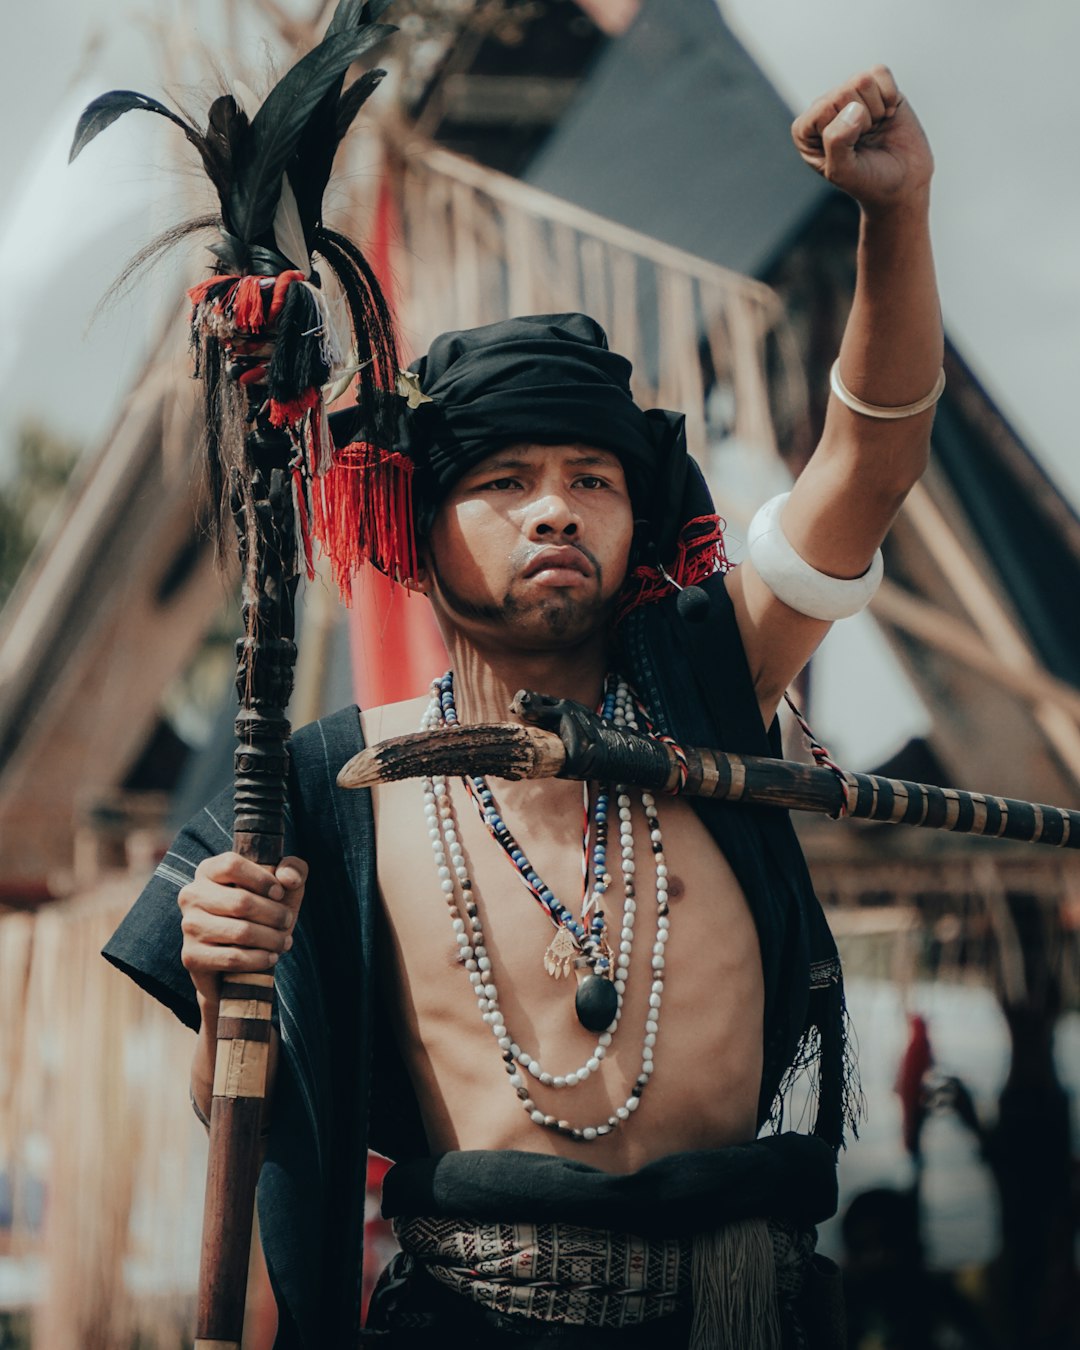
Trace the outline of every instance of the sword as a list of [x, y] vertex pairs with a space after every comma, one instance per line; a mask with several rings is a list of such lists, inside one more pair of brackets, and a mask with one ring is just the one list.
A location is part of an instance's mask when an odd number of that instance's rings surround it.
[[520, 690], [509, 709], [521, 722], [452, 727], [388, 739], [364, 750], [343, 766], [336, 781], [342, 788], [361, 788], [415, 776], [480, 774], [511, 779], [557, 777], [566, 779], [617, 782], [670, 794], [708, 798], [727, 802], [898, 824], [1080, 849], [1080, 812], [1051, 805], [760, 756], [734, 754], [707, 747], [684, 747], [671, 740], [604, 726], [599, 717], [578, 703]]

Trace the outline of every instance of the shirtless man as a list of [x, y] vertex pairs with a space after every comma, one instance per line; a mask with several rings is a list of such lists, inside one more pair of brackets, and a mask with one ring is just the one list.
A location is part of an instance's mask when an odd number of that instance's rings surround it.
[[[655, 821], [646, 819], [640, 793], [629, 792], [637, 902], [619, 1031], [596, 1057], [597, 1036], [575, 1017], [572, 978], [553, 982], [540, 959], [553, 931], [459, 781], [447, 785], [460, 855], [439, 875], [429, 845], [442, 846], [435, 800], [415, 780], [383, 786], [373, 794], [378, 885], [382, 911], [380, 993], [415, 1094], [430, 1154], [569, 1158], [617, 1178], [680, 1154], [712, 1156], [754, 1140], [762, 1122], [763, 1064], [775, 1004], [765, 924], [706, 813], [679, 797], [657, 803], [671, 921], [655, 900]], [[448, 649], [457, 717], [463, 722], [503, 721], [513, 694], [523, 687], [597, 706], [614, 661], [611, 616], [626, 579], [641, 500], [632, 459], [598, 435], [551, 433], [541, 419], [542, 435], [497, 434], [489, 454], [474, 454], [447, 470], [422, 541], [422, 568], [414, 582], [430, 599]], [[793, 125], [794, 140], [804, 160], [858, 200], [863, 210], [856, 295], [838, 359], [842, 396], [831, 398], [822, 440], [781, 511], [781, 533], [822, 585], [864, 576], [902, 501], [925, 467], [942, 341], [927, 222], [932, 157], [918, 122], [887, 69], [878, 66], [818, 99]], [[209, 1111], [219, 984], [224, 972], [266, 970], [291, 949], [309, 870], [303, 858], [287, 856], [272, 874], [227, 852], [205, 858], [181, 891], [183, 962], [197, 993], [201, 1023], [192, 1072], [193, 1100]], [[770, 725], [783, 692], [820, 642], [830, 624], [777, 598], [782, 586], [752, 556], [723, 580], [761, 723], [751, 735]], [[498, 811], [545, 887], [575, 911], [582, 887], [582, 785], [546, 780], [492, 785]], [[466, 876], [482, 923], [482, 942], [497, 982], [497, 1012], [481, 1021], [458, 947]], [[365, 711], [362, 730], [368, 743], [417, 730], [430, 700], [425, 698]], [[470, 1344], [540, 1320], [590, 1321], [495, 1299]], [[533, 1078], [524, 1060], [511, 1065], [492, 1037], [492, 1020], [514, 1045], [558, 1075], [591, 1061], [593, 1068], [569, 1088]], [[673, 1312], [675, 1344], [692, 1336], [685, 1298], [668, 1288], [644, 1320]], [[620, 950], [616, 820], [608, 844], [613, 884], [606, 901], [615, 960]], [[435, 1345], [467, 1301], [454, 1292], [450, 1306], [425, 1310]], [[791, 1326], [762, 1315], [761, 1345], [785, 1343]], [[663, 1036], [647, 1031], [659, 1022], [656, 991], [662, 990]], [[921, 402], [929, 406], [911, 415], [879, 415]], [[607, 1344], [608, 1331], [573, 1344]], [[432, 1251], [417, 1247], [417, 1260], [431, 1268]], [[395, 1329], [392, 1298], [381, 1325]], [[713, 609], [728, 604], [714, 588]]]

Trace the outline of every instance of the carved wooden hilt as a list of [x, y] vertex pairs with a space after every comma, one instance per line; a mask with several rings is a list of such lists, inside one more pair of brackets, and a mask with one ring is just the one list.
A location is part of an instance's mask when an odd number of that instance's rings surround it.
[[258, 418], [246, 441], [252, 472], [246, 485], [240, 480], [241, 470], [235, 470], [231, 496], [241, 558], [244, 635], [237, 643], [236, 687], [240, 705], [236, 721], [234, 849], [255, 861], [275, 866], [282, 856], [284, 808], [290, 729], [286, 711], [292, 690], [296, 654], [294, 605], [298, 574], [293, 502], [288, 463], [293, 447], [284, 433], [259, 426]]
[[[245, 857], [272, 868], [282, 859], [290, 728], [287, 714], [295, 662], [295, 593], [299, 574], [289, 462], [294, 450], [289, 435], [270, 426], [261, 410], [265, 392], [260, 385], [248, 385], [250, 429], [244, 443], [246, 467], [232, 470], [230, 503], [237, 531], [242, 580], [243, 637], [237, 643], [236, 686], [240, 704], [236, 720], [234, 850]], [[219, 1014], [196, 1328], [195, 1350], [240, 1350], [272, 1033], [274, 982], [272, 974], [237, 974], [223, 982]], [[234, 379], [242, 366], [228, 368]]]

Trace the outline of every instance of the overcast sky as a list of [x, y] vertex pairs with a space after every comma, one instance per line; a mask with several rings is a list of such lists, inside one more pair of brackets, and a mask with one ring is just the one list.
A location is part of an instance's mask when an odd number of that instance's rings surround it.
[[[928, 131], [937, 161], [933, 219], [946, 328], [995, 399], [1075, 504], [1080, 504], [1080, 466], [1075, 433], [1080, 346], [1080, 155], [1076, 147], [1075, 62], [1080, 46], [1080, 3], [1070, 0], [821, 0], [723, 0], [723, 13], [788, 101], [797, 108], [848, 74], [879, 60], [890, 64]], [[225, 7], [221, 0], [133, 0], [107, 8], [97, 0], [37, 0], [18, 5], [0, 54], [0, 163], [8, 189], [0, 200], [5, 323], [0, 327], [0, 472], [18, 422], [34, 414], [85, 444], [101, 435], [141, 359], [154, 325], [156, 297], [167, 289], [160, 274], [88, 330], [91, 307], [134, 248], [187, 210], [168, 152], [179, 133], [158, 118], [128, 117], [69, 169], [65, 158], [77, 112], [89, 98], [109, 87], [134, 87], [155, 95], [182, 71], [186, 47], [213, 37]], [[859, 762], [870, 763], [919, 725], [919, 711], [899, 695], [888, 717], [868, 710], [862, 726], [826, 708], [823, 725]], [[862, 641], [857, 623], [829, 638], [837, 667], [848, 644]]]
[[1076, 60], [1080, 47], [1080, 4], [1071, 0], [855, 0], [721, 0], [723, 13], [789, 103], [798, 108], [848, 74], [879, 61], [889, 64], [928, 132], [937, 164], [933, 195], [933, 226], [946, 328], [1004, 411], [1078, 506], [1080, 483], [1075, 396], [1080, 370], [1080, 161], [1075, 112]]

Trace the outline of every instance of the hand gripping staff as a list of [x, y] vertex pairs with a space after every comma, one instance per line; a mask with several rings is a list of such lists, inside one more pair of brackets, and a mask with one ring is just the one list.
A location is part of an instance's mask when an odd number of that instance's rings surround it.
[[[192, 289], [192, 344], [205, 395], [208, 476], [221, 526], [227, 505], [236, 525], [242, 578], [243, 637], [238, 641], [234, 850], [271, 868], [282, 858], [289, 729], [286, 713], [295, 664], [294, 605], [301, 547], [311, 577], [313, 537], [319, 539], [344, 589], [361, 560], [381, 561], [410, 512], [409, 484], [398, 455], [368, 443], [333, 449], [323, 407], [356, 376], [357, 402], [375, 409], [378, 390], [393, 390], [397, 365], [391, 319], [377, 282], [359, 247], [322, 223], [322, 200], [338, 144], [385, 72], [372, 69], [344, 88], [348, 67], [395, 29], [375, 23], [389, 0], [340, 0], [322, 41], [285, 74], [257, 109], [242, 86], [213, 100], [205, 129], [198, 129], [155, 100], [125, 89], [103, 94], [85, 109], [77, 124], [71, 158], [123, 113], [139, 108], [169, 118], [195, 148], [220, 201], [220, 216], [189, 222], [166, 237], [178, 237], [201, 227], [213, 227], [214, 274]], [[220, 1006], [195, 1345], [197, 1350], [240, 1350], [271, 1031], [273, 976], [233, 975], [224, 981]]]
[[479, 774], [510, 779], [553, 777], [623, 783], [662, 792], [714, 798], [719, 800], [969, 833], [1080, 849], [1080, 812], [1054, 806], [760, 756], [735, 755], [711, 748], [679, 746], [672, 741], [603, 725], [599, 717], [580, 704], [520, 690], [510, 709], [526, 723], [460, 726], [388, 739], [360, 753], [342, 767], [337, 780], [340, 787], [357, 788], [414, 776]]

